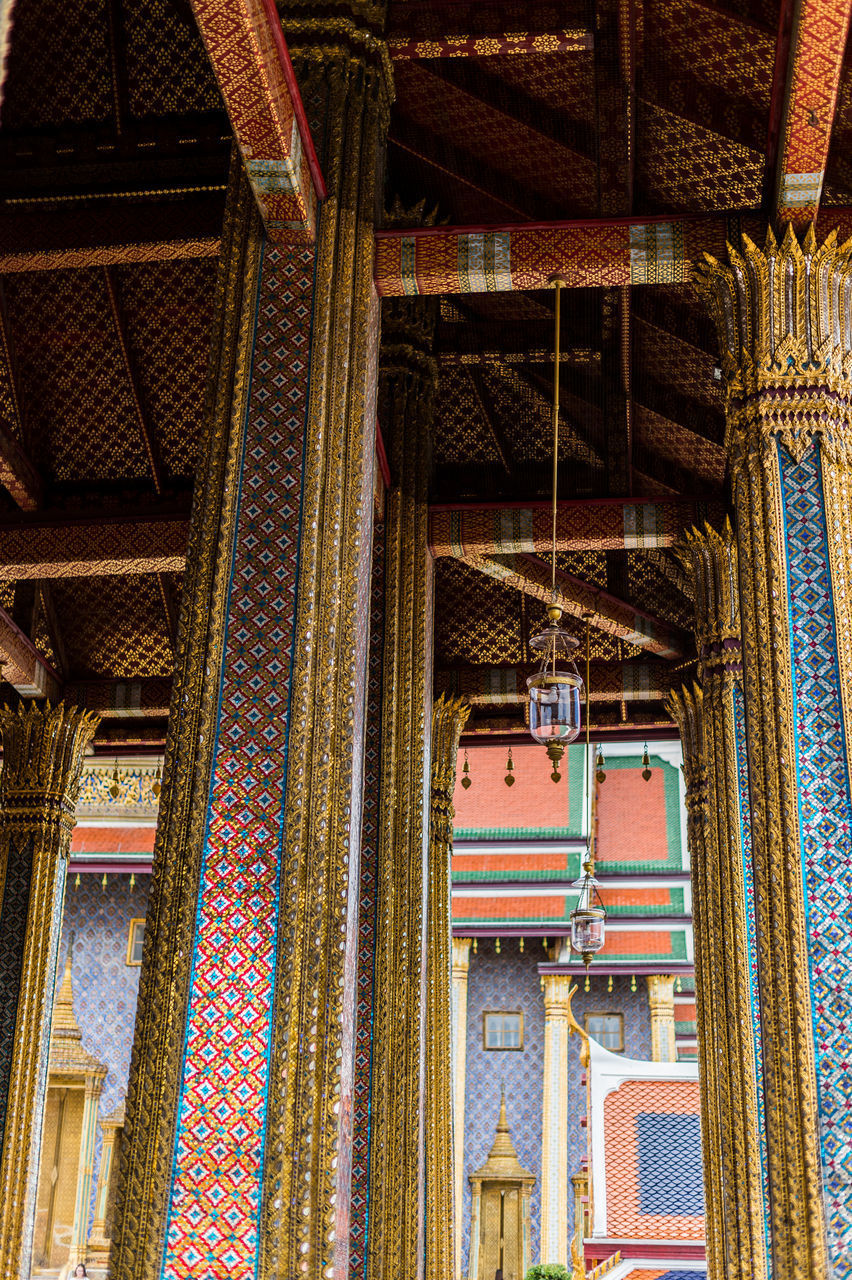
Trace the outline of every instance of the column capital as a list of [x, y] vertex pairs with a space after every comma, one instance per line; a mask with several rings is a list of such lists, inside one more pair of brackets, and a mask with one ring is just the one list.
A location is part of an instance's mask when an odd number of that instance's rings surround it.
[[543, 984], [545, 1011], [546, 1019], [560, 1019], [569, 1020], [573, 1018], [571, 1007], [574, 986], [572, 975], [560, 973], [543, 974]]
[[691, 574], [695, 596], [695, 632], [702, 680], [717, 673], [739, 677], [742, 666], [742, 649], [738, 583], [738, 558], [736, 540], [730, 521], [726, 521], [723, 531], [719, 533], [708, 525], [702, 530], [693, 529], [687, 532], [681, 554]]
[[469, 970], [472, 938], [454, 938], [452, 940], [452, 978], [465, 979]]
[[744, 234], [739, 251], [729, 244], [727, 265], [708, 255], [695, 269], [694, 282], [713, 315], [719, 338], [727, 408], [726, 443], [735, 475], [745, 454], [766, 457], [771, 443], [778, 438], [797, 462], [815, 439], [834, 456], [852, 454], [849, 441], [852, 415], [849, 380], [852, 369], [852, 241], [839, 245], [834, 231], [818, 246], [812, 225], [801, 242], [789, 225], [780, 245], [770, 227], [763, 250]]
[[691, 689], [684, 685], [679, 692], [673, 690], [664, 704], [677, 725], [681, 739], [683, 752], [683, 772], [685, 784], [685, 806], [690, 817], [697, 820], [706, 817], [708, 800], [708, 782], [703, 739], [703, 711], [704, 695], [700, 686], [695, 684]]
[[3, 768], [0, 777], [0, 808], [7, 823], [12, 822], [17, 828], [38, 829], [47, 822], [63, 817], [70, 832], [78, 793], [84, 754], [100, 722], [100, 717], [74, 706], [31, 703], [0, 707], [0, 734], [3, 746]]

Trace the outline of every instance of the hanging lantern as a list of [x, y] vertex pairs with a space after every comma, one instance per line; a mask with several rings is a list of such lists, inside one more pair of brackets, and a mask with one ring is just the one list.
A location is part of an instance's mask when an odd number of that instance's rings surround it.
[[583, 682], [571, 657], [578, 644], [577, 639], [559, 626], [563, 610], [553, 604], [548, 610], [550, 624], [530, 640], [530, 647], [542, 655], [539, 670], [527, 680], [529, 695], [529, 727], [533, 738], [545, 746], [553, 767], [552, 778], [556, 783], [561, 777], [558, 768], [566, 745], [578, 738], [581, 727], [581, 703]]
[[577, 905], [571, 913], [571, 945], [573, 950], [579, 954], [587, 968], [593, 956], [603, 948], [605, 940], [605, 925], [607, 914], [599, 894], [591, 860], [587, 859], [583, 865], [584, 875], [574, 883], [574, 887], [579, 888], [580, 892]]

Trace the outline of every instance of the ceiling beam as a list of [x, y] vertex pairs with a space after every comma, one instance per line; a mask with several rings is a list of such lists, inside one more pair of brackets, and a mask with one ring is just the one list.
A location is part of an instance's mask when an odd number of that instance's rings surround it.
[[784, 26], [790, 19], [783, 4], [777, 49], [782, 62], [786, 55], [786, 80], [775, 170], [774, 217], [778, 222], [790, 221], [797, 227], [804, 227], [817, 216], [829, 150], [850, 18], [849, 0], [802, 0], [796, 6], [789, 43], [789, 51], [785, 53]]
[[159, 518], [99, 519], [51, 522], [40, 520], [0, 526], [0, 580], [68, 578], [154, 573], [182, 572], [185, 564], [189, 524], [185, 516]]
[[171, 679], [147, 678], [127, 681], [118, 680], [74, 681], [67, 683], [65, 690], [65, 697], [67, 701], [99, 714], [104, 719], [162, 718], [168, 716], [172, 685]]
[[24, 439], [23, 417], [18, 396], [13, 355], [4, 298], [0, 295], [0, 381], [3, 391], [2, 401], [7, 414], [0, 416], [0, 483], [23, 511], [34, 511], [40, 506], [42, 493], [41, 479], [20, 441]]
[[[571, 574], [556, 570], [557, 602], [567, 616], [589, 622], [594, 628], [657, 656], [670, 659], [682, 657], [684, 651], [683, 636], [677, 629], [628, 603], [619, 599]], [[461, 557], [467, 565], [507, 586], [512, 587], [548, 605], [552, 598], [550, 565], [543, 559], [532, 554], [517, 553], [498, 556]]]
[[589, 29], [580, 27], [540, 33], [518, 32], [503, 32], [486, 35], [456, 34], [425, 39], [403, 33], [399, 33], [389, 36], [387, 41], [391, 60], [410, 60], [444, 58], [478, 58], [532, 53], [547, 54], [591, 51], [594, 47], [594, 35]]
[[223, 211], [223, 194], [216, 192], [180, 201], [139, 203], [121, 202], [119, 217], [114, 203], [103, 201], [82, 211], [77, 207], [46, 211], [27, 207], [25, 211], [5, 212], [0, 215], [0, 274], [218, 257]]
[[275, 0], [189, 0], [209, 56], [261, 215], [271, 241], [297, 238], [311, 242], [315, 239], [318, 206], [327, 194], [275, 4]]
[[[561, 273], [568, 287], [587, 287], [689, 283], [693, 268], [705, 252], [724, 258], [729, 227], [727, 216], [718, 214], [698, 217], [658, 218], [623, 218], [482, 226], [391, 229], [376, 232], [375, 284], [379, 295], [457, 294], [549, 288], [553, 273]], [[836, 227], [842, 240], [852, 232], [852, 209], [828, 208], [820, 215], [818, 229], [821, 235]], [[737, 219], [741, 229], [762, 243], [767, 224], [758, 214]]]
[[[632, 659], [621, 662], [596, 661], [591, 664], [590, 695], [591, 702], [628, 702], [657, 701], [667, 696], [672, 686], [672, 669], [669, 663]], [[463, 667], [438, 669], [435, 674], [435, 690], [439, 692], [461, 696], [472, 705], [512, 705], [526, 702], [528, 695], [525, 671], [514, 665], [502, 667]]]
[[[682, 499], [643, 502], [616, 499], [560, 502], [557, 517], [557, 547], [558, 551], [662, 549], [679, 545], [686, 530], [707, 521], [720, 526], [725, 512], [722, 503]], [[501, 503], [433, 506], [430, 511], [429, 543], [433, 556], [476, 557], [525, 553], [547, 555], [551, 544], [551, 503], [540, 502], [523, 505]], [[2, 532], [0, 532], [0, 561], [2, 565]]]
[[56, 672], [7, 612], [0, 607], [0, 670], [3, 679], [13, 686], [22, 698], [41, 697], [56, 698], [61, 690], [61, 682]]

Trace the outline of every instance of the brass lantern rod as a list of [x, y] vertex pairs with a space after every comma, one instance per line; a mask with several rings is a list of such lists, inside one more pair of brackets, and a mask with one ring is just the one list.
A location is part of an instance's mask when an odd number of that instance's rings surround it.
[[558, 463], [559, 429], [560, 356], [561, 291], [564, 281], [560, 275], [553, 276], [556, 291], [555, 310], [555, 346], [553, 408], [553, 461], [552, 484], [552, 548], [551, 552], [552, 584], [552, 603], [556, 602], [556, 554], [557, 520]]

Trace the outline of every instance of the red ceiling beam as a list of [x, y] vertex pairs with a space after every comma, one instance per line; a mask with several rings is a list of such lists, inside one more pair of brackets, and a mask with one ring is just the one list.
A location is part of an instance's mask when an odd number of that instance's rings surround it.
[[274, 0], [189, 0], [204, 40], [268, 235], [273, 240], [314, 240], [318, 206], [327, 195]]
[[[594, 661], [591, 666], [590, 700], [594, 702], [644, 702], [664, 699], [672, 688], [672, 669], [668, 663], [632, 659], [624, 661]], [[482, 667], [440, 669], [435, 672], [435, 691], [463, 697], [470, 705], [517, 705], [526, 702], [528, 695], [525, 672], [516, 666], [498, 667]]]
[[[775, 171], [774, 216], [777, 221], [790, 221], [797, 226], [804, 226], [817, 217], [828, 155], [850, 19], [849, 0], [802, 0], [797, 4], [791, 32], [787, 38], [789, 19], [787, 5], [783, 5], [777, 51], [782, 67], [786, 61], [786, 81]], [[770, 124], [770, 151], [773, 146], [774, 121]]]
[[[682, 542], [685, 531], [706, 521], [718, 526], [725, 517], [722, 503], [681, 499], [647, 501], [603, 499], [561, 502], [557, 514], [557, 547], [559, 551], [644, 549], [648, 550], [670, 548]], [[429, 541], [433, 557], [452, 556], [459, 558], [521, 554], [547, 555], [551, 544], [551, 504], [542, 502], [530, 504], [499, 504], [435, 505], [430, 509]]]
[[[618, 287], [626, 285], [688, 283], [694, 266], [705, 252], [725, 257], [728, 217], [719, 214], [699, 217], [657, 218], [622, 218], [536, 223], [382, 230], [376, 233], [375, 284], [380, 295], [455, 294], [540, 289], [548, 287], [554, 273], [560, 272], [569, 287]], [[818, 226], [821, 235], [836, 227], [842, 239], [852, 233], [852, 208], [828, 208], [820, 214]], [[755, 214], [739, 219], [742, 230], [761, 243], [766, 233], [766, 220]]]

